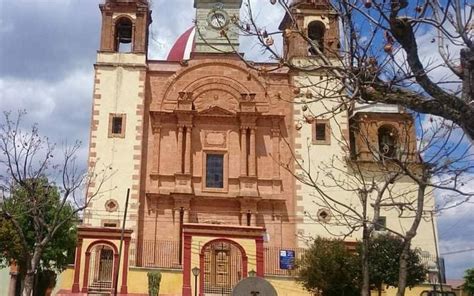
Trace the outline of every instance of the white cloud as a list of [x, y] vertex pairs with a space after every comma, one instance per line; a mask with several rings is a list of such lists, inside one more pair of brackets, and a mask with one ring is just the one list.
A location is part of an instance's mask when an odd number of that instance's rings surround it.
[[26, 109], [35, 120], [42, 121], [54, 119], [58, 116], [57, 121], [67, 121], [78, 117], [77, 110], [73, 108], [79, 106], [90, 106], [92, 94], [92, 72], [76, 71], [71, 73], [63, 79], [55, 83], [38, 80], [6, 78], [0, 79], [0, 89], [2, 90], [0, 104], [0, 110], [17, 110]]
[[[474, 237], [474, 215], [471, 214], [474, 212], [474, 199], [452, 208], [441, 212], [437, 220], [441, 255], [445, 260], [446, 269], [448, 278], [461, 278], [465, 269], [474, 267], [474, 250], [463, 252], [443, 255], [443, 254], [471, 249], [474, 247], [473, 239]], [[474, 180], [472, 179], [462, 188], [466, 191], [474, 192]], [[444, 197], [439, 194], [437, 194], [438, 201]]]

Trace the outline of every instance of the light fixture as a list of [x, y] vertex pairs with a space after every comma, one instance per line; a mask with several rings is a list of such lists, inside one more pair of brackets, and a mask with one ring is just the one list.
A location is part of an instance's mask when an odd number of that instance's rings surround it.
[[197, 277], [199, 276], [200, 270], [198, 267], [194, 267], [193, 269], [192, 267], [192, 273], [194, 276], [195, 282], [194, 280], [195, 284], [194, 295], [197, 296]]
[[194, 267], [193, 269], [192, 267], [192, 272], [195, 277], [199, 276], [200, 270], [198, 267]]

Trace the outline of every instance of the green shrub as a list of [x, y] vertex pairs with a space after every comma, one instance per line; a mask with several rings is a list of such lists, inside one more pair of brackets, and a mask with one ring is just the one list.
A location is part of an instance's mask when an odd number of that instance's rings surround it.
[[151, 296], [158, 296], [159, 294], [160, 284], [162, 276], [161, 273], [162, 272], [156, 271], [152, 272], [148, 272], [147, 274], [148, 278], [148, 295]]

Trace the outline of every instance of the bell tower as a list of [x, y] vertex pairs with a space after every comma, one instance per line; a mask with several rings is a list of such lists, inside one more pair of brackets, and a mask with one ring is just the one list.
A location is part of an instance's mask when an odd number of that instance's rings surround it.
[[[84, 222], [85, 226], [119, 228], [123, 218], [122, 214], [125, 208], [127, 190], [130, 189], [130, 198], [126, 228], [132, 231], [131, 237], [136, 238], [138, 227], [138, 210], [139, 206], [142, 147], [145, 122], [145, 110], [148, 26], [151, 22], [151, 14], [148, 1], [144, 0], [106, 0], [99, 6], [102, 18], [102, 27], [100, 39], [100, 46], [94, 67], [95, 71], [89, 153], [88, 164], [98, 172], [104, 172], [108, 176], [101, 185], [97, 182], [89, 184], [88, 192], [95, 192], [100, 189], [103, 193], [92, 200], [85, 211]], [[136, 248], [135, 243], [130, 243], [130, 252]], [[130, 258], [130, 263], [134, 264], [135, 258]]]
[[239, 18], [240, 9], [242, 4], [242, 0], [223, 0], [219, 1], [207, 0], [194, 0], [194, 6], [196, 9], [196, 19], [195, 52], [208, 53], [225, 53], [234, 52], [239, 50], [239, 42], [238, 27], [234, 24]]
[[340, 47], [339, 38], [339, 26], [336, 12], [332, 9], [328, 0], [294, 0], [290, 7], [291, 14], [295, 21], [293, 22], [290, 16], [286, 14], [279, 27], [280, 30], [284, 31], [284, 54], [286, 59], [310, 57], [317, 57], [322, 53], [327, 57], [334, 57], [337, 53]]
[[[339, 46], [338, 16], [332, 8], [328, 0], [294, 0], [290, 6], [289, 11], [284, 17], [280, 24], [279, 28], [283, 33], [283, 51], [284, 59], [299, 68], [290, 72], [295, 94], [293, 107], [295, 134], [295, 153], [300, 159], [300, 163], [309, 164], [315, 168], [324, 167], [325, 162], [335, 155], [344, 157], [346, 153], [345, 148], [340, 143], [349, 138], [347, 112], [343, 111], [331, 116], [333, 110], [338, 110], [338, 101], [330, 98], [337, 98], [340, 94], [336, 92], [341, 88], [337, 80], [332, 77], [332, 73], [325, 71], [323, 66], [319, 70], [316, 65], [323, 65], [328, 58], [334, 63], [338, 63], [337, 57]], [[318, 219], [324, 220], [331, 219], [332, 214], [330, 210], [314, 203], [314, 188], [303, 184], [296, 189], [297, 216], [305, 217], [309, 212], [318, 213]], [[313, 237], [320, 235], [319, 230], [311, 226], [311, 219], [304, 218], [303, 222], [296, 226], [299, 235]], [[296, 165], [295, 173], [304, 175], [306, 173]], [[317, 160], [310, 155], [318, 155]], [[299, 241], [300, 246], [304, 246], [303, 241]]]
[[142, 54], [147, 52], [148, 27], [151, 22], [151, 17], [148, 0], [106, 0], [104, 4], [99, 5], [102, 15], [102, 25], [100, 47], [100, 52], [126, 52]]

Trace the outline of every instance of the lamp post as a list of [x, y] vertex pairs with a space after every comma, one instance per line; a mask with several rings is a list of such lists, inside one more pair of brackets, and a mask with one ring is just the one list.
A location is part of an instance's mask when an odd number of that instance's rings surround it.
[[256, 276], [256, 272], [252, 269], [252, 270], [248, 272], [249, 277], [255, 277]]
[[198, 267], [194, 267], [193, 269], [192, 267], [192, 273], [194, 276], [195, 287], [194, 291], [195, 291], [194, 295], [197, 296], [197, 277], [199, 276], [200, 270]]

